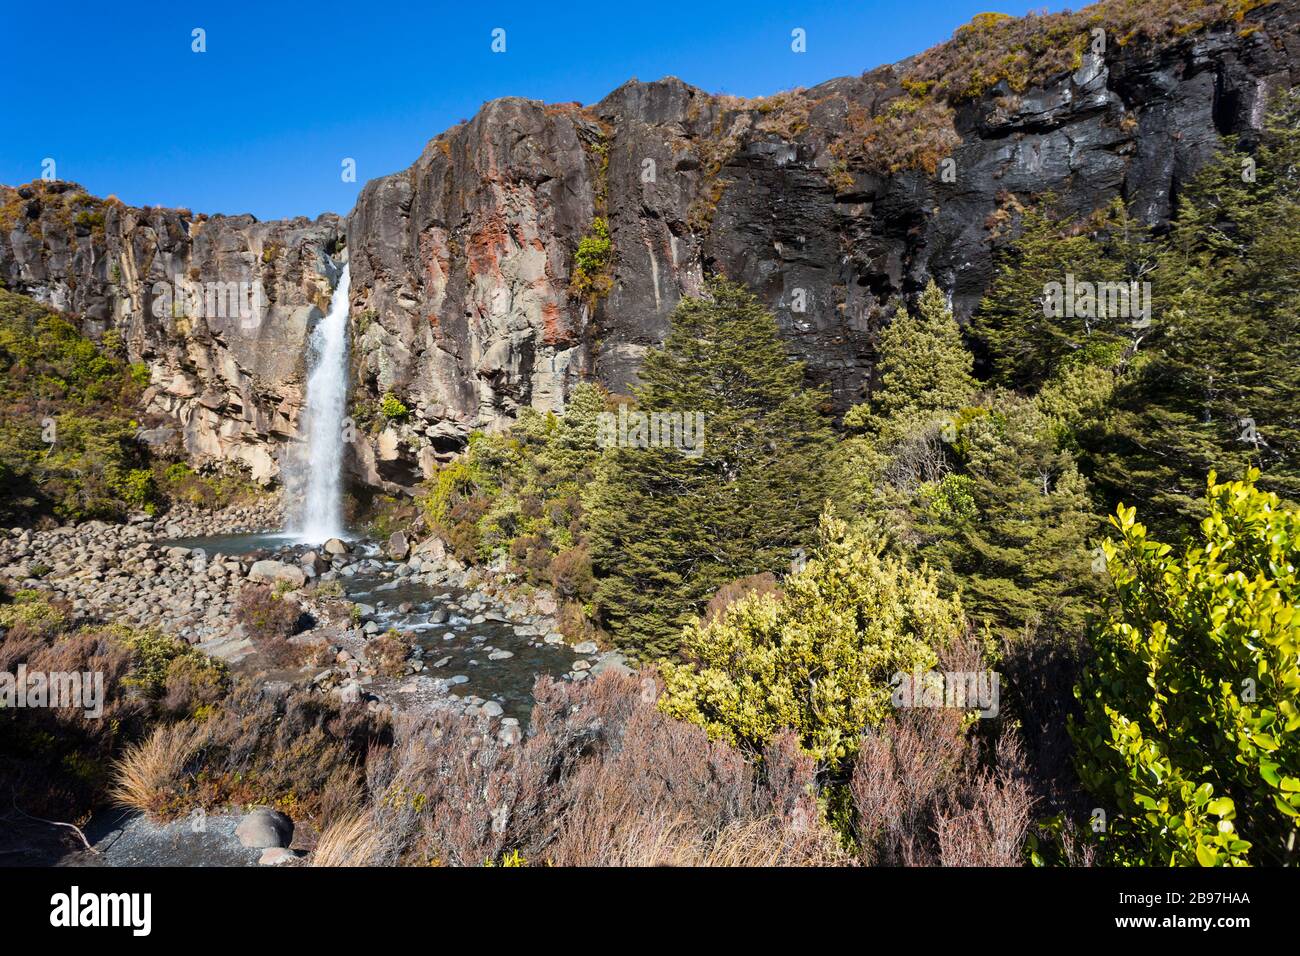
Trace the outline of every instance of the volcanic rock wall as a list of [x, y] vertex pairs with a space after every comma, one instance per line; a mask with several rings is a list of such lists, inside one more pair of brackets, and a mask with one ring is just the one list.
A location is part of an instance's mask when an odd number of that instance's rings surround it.
[[[411, 168], [367, 183], [350, 215], [265, 223], [77, 198], [71, 184], [40, 184], [4, 192], [0, 216], [0, 281], [81, 316], [90, 329], [119, 329], [133, 358], [151, 367], [150, 408], [169, 417], [191, 454], [245, 461], [262, 477], [275, 476], [302, 402], [307, 332], [326, 308], [332, 277], [345, 257], [352, 271], [352, 357], [358, 425], [351, 468], [366, 484], [408, 489], [461, 446], [472, 429], [506, 424], [522, 406], [561, 410], [575, 383], [592, 376], [618, 392], [631, 388], [644, 351], [663, 340], [673, 306], [717, 271], [750, 285], [775, 313], [793, 354], [807, 363], [810, 381], [828, 385], [839, 410], [863, 398], [870, 385], [874, 334], [892, 296], [914, 295], [933, 275], [965, 320], [991, 282], [995, 252], [1018, 202], [1053, 191], [1063, 214], [1086, 213], [1120, 195], [1152, 225], [1168, 221], [1180, 187], [1228, 134], [1252, 135], [1271, 92], [1300, 82], [1300, 17], [1293, 1], [1253, 10], [1246, 19], [1158, 43], [1121, 43], [1038, 86], [1016, 93], [1004, 84], [905, 129], [897, 159], [855, 148], [905, 100], [909, 61], [755, 102], [713, 96], [674, 79], [627, 83], [591, 107], [502, 98], [431, 141]], [[219, 320], [153, 304], [159, 282], [204, 287], [211, 282], [261, 284], [267, 306], [257, 322]], [[575, 254], [599, 218], [608, 223], [612, 254], [597, 282], [575, 274]], [[373, 408], [390, 393], [412, 410], [404, 421], [387, 423]], [[942, 147], [942, 159], [921, 156], [928, 136]]]

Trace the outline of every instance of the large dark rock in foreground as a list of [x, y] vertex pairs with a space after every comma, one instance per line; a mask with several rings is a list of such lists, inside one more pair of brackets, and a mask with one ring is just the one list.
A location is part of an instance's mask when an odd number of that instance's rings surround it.
[[[871, 373], [873, 334], [891, 296], [915, 294], [931, 276], [950, 294], [959, 317], [967, 318], [992, 279], [995, 252], [1018, 203], [1052, 190], [1064, 214], [1085, 213], [1121, 196], [1150, 224], [1167, 222], [1181, 186], [1227, 135], [1257, 130], [1269, 93], [1300, 80], [1300, 21], [1295, 3], [1285, 1], [1178, 38], [1120, 43], [1016, 94], [1005, 82], [974, 98], [930, 107], [864, 151], [862, 142], [906, 100], [912, 61], [755, 102], [712, 96], [674, 79], [627, 83], [590, 108], [510, 98], [487, 103], [475, 118], [434, 138], [411, 168], [367, 183], [351, 216], [275, 222], [64, 201], [41, 190], [5, 191], [0, 218], [0, 277], [7, 286], [83, 315], [88, 325], [120, 329], [133, 357], [151, 365], [150, 405], [176, 418], [191, 453], [245, 460], [265, 476], [276, 473], [301, 405], [306, 332], [327, 306], [331, 270], [340, 260], [343, 233], [352, 270], [352, 356], [359, 424], [350, 465], [364, 482], [408, 488], [461, 445], [471, 429], [505, 422], [524, 406], [560, 410], [577, 381], [593, 376], [619, 392], [631, 387], [643, 352], [663, 339], [674, 304], [716, 270], [751, 285], [775, 313], [792, 349], [841, 410], [864, 396]], [[155, 316], [150, 289], [179, 274], [196, 282], [261, 282], [272, 304], [256, 326]], [[602, 295], [574, 278], [574, 255], [598, 216], [608, 221], [613, 251]], [[390, 392], [412, 411], [402, 422], [385, 423], [373, 403]]]

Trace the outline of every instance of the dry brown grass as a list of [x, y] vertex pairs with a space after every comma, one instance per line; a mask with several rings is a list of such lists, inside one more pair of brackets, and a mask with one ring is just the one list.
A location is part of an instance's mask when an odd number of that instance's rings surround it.
[[156, 812], [173, 794], [186, 762], [194, 752], [196, 734], [193, 726], [186, 722], [158, 727], [149, 738], [128, 748], [116, 763], [113, 784], [108, 794], [115, 804], [147, 813]]
[[309, 865], [313, 867], [353, 867], [374, 866], [380, 863], [384, 847], [384, 841], [373, 815], [368, 812], [360, 812], [343, 817], [328, 827], [321, 836], [309, 860]]
[[471, 719], [448, 715], [399, 722], [395, 747], [373, 755], [367, 766], [374, 830], [383, 836], [380, 853], [385, 863], [477, 865], [517, 853], [533, 865], [584, 866], [823, 865], [845, 861], [818, 810], [814, 762], [799, 751], [792, 737], [772, 743], [760, 764], [723, 743], [709, 740], [699, 728], [668, 718], [655, 708], [652, 673], [644, 672], [637, 678], [608, 673], [578, 686], [539, 678], [530, 736], [522, 743], [506, 748]]

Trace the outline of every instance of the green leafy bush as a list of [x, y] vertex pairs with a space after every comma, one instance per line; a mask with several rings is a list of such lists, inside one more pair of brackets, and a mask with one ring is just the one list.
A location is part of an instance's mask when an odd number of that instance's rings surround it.
[[817, 545], [803, 570], [784, 579], [783, 594], [760, 590], [742, 597], [711, 622], [688, 625], [681, 640], [688, 664], [663, 663], [665, 687], [659, 706], [665, 713], [700, 725], [711, 736], [757, 753], [784, 729], [794, 730], [805, 752], [835, 768], [857, 753], [861, 734], [891, 714], [891, 680], [896, 673], [934, 667], [940, 651], [964, 633], [964, 620], [959, 600], [940, 598], [934, 576], [883, 554], [881, 542], [869, 530], [852, 527], [826, 513], [820, 520]]
[[571, 284], [572, 291], [579, 296], [597, 296], [605, 294], [612, 285], [612, 279], [608, 273], [612, 260], [612, 243], [607, 221], [602, 217], [596, 217], [592, 223], [590, 232], [580, 240], [575, 256]]
[[1129, 865], [1193, 865], [1296, 864], [1300, 803], [1300, 511], [1282, 506], [1276, 495], [1256, 489], [1257, 472], [1250, 471], [1243, 482], [1218, 483], [1212, 473], [1208, 485], [1208, 516], [1200, 523], [1199, 538], [1181, 553], [1148, 537], [1133, 508], [1121, 508], [1111, 520], [1119, 538], [1104, 545], [1115, 594], [1109, 618], [1092, 634], [1095, 659], [1077, 692], [1084, 714], [1073, 728], [1081, 779], [1111, 815], [1099, 842], [1111, 862]]
[[380, 403], [380, 411], [388, 421], [403, 421], [409, 416], [410, 410], [403, 402], [391, 393], [386, 393]]

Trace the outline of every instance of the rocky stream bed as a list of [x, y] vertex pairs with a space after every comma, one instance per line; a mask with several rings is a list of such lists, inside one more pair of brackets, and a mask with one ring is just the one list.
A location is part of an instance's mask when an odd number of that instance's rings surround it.
[[[309, 685], [318, 692], [398, 713], [450, 708], [482, 719], [503, 744], [514, 744], [526, 732], [535, 677], [542, 674], [579, 682], [605, 669], [627, 666], [616, 652], [601, 652], [592, 641], [571, 645], [558, 630], [556, 597], [547, 590], [521, 587], [510, 576], [464, 567], [434, 538], [414, 544], [398, 533], [386, 542], [332, 539], [314, 548], [275, 531], [282, 519], [277, 507], [266, 503], [217, 513], [177, 512], [157, 521], [141, 514], [122, 524], [91, 522], [48, 530], [0, 529], [0, 581], [11, 591], [23, 588], [46, 590], [66, 601], [78, 620], [155, 627], [181, 638], [245, 676], [261, 682], [266, 693], [287, 693], [292, 685]], [[222, 818], [196, 836], [182, 822], [160, 826], [116, 812], [88, 829], [98, 853], [65, 861], [130, 865], [208, 861], [208, 865], [272, 862], [239, 850]], [[288, 640], [309, 650], [303, 667], [276, 666], [234, 619], [238, 592], [248, 583], [269, 583], [302, 606], [308, 627]], [[410, 655], [396, 667], [372, 653], [376, 640], [394, 630], [410, 644]]]

